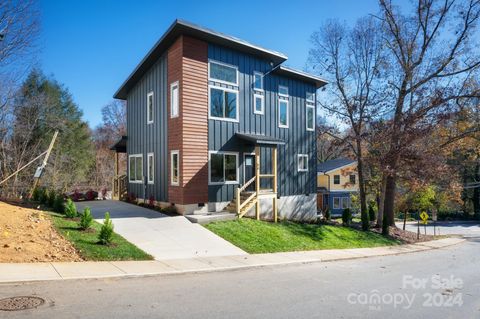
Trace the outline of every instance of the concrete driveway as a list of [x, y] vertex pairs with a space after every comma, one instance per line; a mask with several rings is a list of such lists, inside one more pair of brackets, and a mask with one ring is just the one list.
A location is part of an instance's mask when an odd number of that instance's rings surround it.
[[[476, 222], [449, 221], [448, 221], [439, 221], [435, 223], [436, 230], [436, 234], [445, 235], [461, 235], [465, 237], [480, 237], [480, 223]], [[406, 226], [406, 230], [414, 232], [417, 232], [417, 222], [407, 222]], [[434, 223], [430, 220], [426, 228], [426, 233], [430, 235], [434, 235]], [[425, 229], [423, 224], [420, 224], [420, 230], [421, 234], [425, 234]], [[403, 223], [397, 221], [396, 226], [402, 229], [403, 227]]]
[[114, 225], [115, 232], [153, 256], [157, 260], [161, 260], [211, 256], [245, 255], [244, 251], [199, 225], [192, 223], [182, 216], [171, 217], [149, 209], [119, 201], [107, 200], [103, 201], [76, 202], [79, 212], [87, 206], [91, 208], [92, 214], [97, 221], [102, 222], [104, 217], [104, 213], [108, 211]]

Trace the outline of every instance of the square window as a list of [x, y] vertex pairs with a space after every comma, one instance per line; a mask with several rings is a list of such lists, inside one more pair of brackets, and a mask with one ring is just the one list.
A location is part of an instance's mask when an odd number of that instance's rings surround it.
[[339, 185], [340, 183], [340, 175], [334, 175], [334, 183], [335, 185]]
[[254, 94], [254, 113], [257, 114], [264, 114], [264, 96], [259, 94]]
[[284, 128], [288, 128], [288, 101], [281, 99], [279, 100], [278, 119], [279, 123], [279, 127]]
[[179, 186], [179, 151], [177, 150], [173, 151], [171, 151], [171, 185]]
[[352, 174], [349, 176], [350, 184], [354, 184], [352, 185], [356, 184], [356, 175], [354, 174]]
[[254, 72], [254, 86], [253, 84], [254, 89], [259, 91], [263, 91], [263, 74], [259, 72]]
[[214, 152], [210, 152], [209, 169], [209, 184], [234, 184], [238, 183], [238, 153], [222, 152]]
[[304, 172], [308, 171], [308, 155], [304, 154], [299, 154], [298, 157], [298, 171], [300, 172]]
[[223, 63], [211, 61], [209, 63], [209, 80], [225, 83], [227, 84], [238, 85], [238, 69], [234, 66]]
[[237, 121], [238, 119], [237, 112], [238, 114], [238, 91], [236, 91], [218, 87], [210, 87], [210, 109], [210, 117], [217, 119], [226, 120], [230, 120]]
[[288, 91], [288, 87], [283, 85], [279, 85], [278, 90], [278, 94], [281, 96], [288, 97], [289, 95]]
[[178, 117], [179, 113], [179, 81], [172, 83], [170, 89], [170, 112], [171, 118]]
[[154, 97], [153, 92], [149, 92], [147, 95], [147, 124], [149, 124], [153, 123], [154, 111]]

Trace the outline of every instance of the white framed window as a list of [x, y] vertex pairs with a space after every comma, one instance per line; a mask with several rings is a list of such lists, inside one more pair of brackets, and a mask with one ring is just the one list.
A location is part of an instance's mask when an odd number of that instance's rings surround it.
[[314, 131], [315, 129], [315, 108], [313, 104], [307, 103], [306, 106], [306, 130], [309, 131]]
[[213, 86], [209, 86], [209, 118], [218, 120], [231, 121], [238, 122], [239, 117], [238, 96], [238, 91], [236, 90], [220, 87]]
[[301, 172], [307, 172], [308, 170], [308, 155], [306, 154], [298, 154], [298, 171]]
[[221, 83], [233, 85], [238, 85], [238, 67], [221, 62], [209, 60], [209, 80]]
[[306, 92], [306, 101], [311, 103], [315, 103], [315, 94], [312, 92]]
[[152, 91], [147, 94], [147, 124], [149, 124], [153, 123], [154, 115], [154, 95], [153, 91]]
[[129, 182], [132, 183], [142, 183], [143, 181], [143, 155], [141, 154], [133, 154], [129, 155]]
[[348, 197], [342, 197], [341, 200], [341, 207], [342, 209], [351, 208], [350, 202], [350, 198]]
[[238, 184], [238, 178], [239, 174], [238, 153], [236, 152], [210, 151], [209, 154], [209, 184], [211, 185], [234, 184]]
[[170, 112], [171, 118], [174, 118], [179, 116], [179, 82], [177, 81], [170, 85]]
[[334, 175], [333, 178], [334, 176], [334, 181], [333, 181], [335, 185], [339, 185], [340, 183], [340, 175]]
[[278, 126], [281, 128], [288, 128], [289, 114], [289, 105], [288, 100], [280, 99], [278, 101]]
[[253, 87], [255, 91], [263, 91], [263, 73], [254, 71], [254, 78]]
[[254, 100], [254, 113], [257, 114], [263, 115], [264, 113], [264, 96], [261, 94], [256, 93], [255, 92], [253, 102]]
[[341, 208], [341, 204], [340, 197], [333, 197], [333, 209], [339, 209]]
[[147, 178], [148, 184], [154, 184], [154, 153], [148, 153], [147, 156]]
[[284, 85], [279, 85], [278, 88], [278, 92], [279, 96], [287, 97], [289, 96], [288, 87]]
[[175, 150], [171, 151], [171, 173], [170, 171], [171, 179], [171, 185], [178, 186], [179, 184], [179, 152], [178, 150]]

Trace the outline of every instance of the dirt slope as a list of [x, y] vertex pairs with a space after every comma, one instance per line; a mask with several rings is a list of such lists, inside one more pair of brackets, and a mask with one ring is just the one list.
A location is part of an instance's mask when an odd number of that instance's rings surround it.
[[82, 260], [71, 244], [58, 234], [52, 225], [50, 220], [46, 214], [38, 210], [20, 207], [3, 202], [0, 202], [0, 262], [36, 262], [59, 261], [80, 261]]

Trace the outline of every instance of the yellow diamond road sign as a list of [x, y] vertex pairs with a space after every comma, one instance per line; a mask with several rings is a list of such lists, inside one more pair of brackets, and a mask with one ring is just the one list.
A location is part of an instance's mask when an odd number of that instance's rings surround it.
[[420, 215], [420, 217], [424, 223], [426, 223], [428, 219], [429, 215], [425, 212], [422, 212]]

